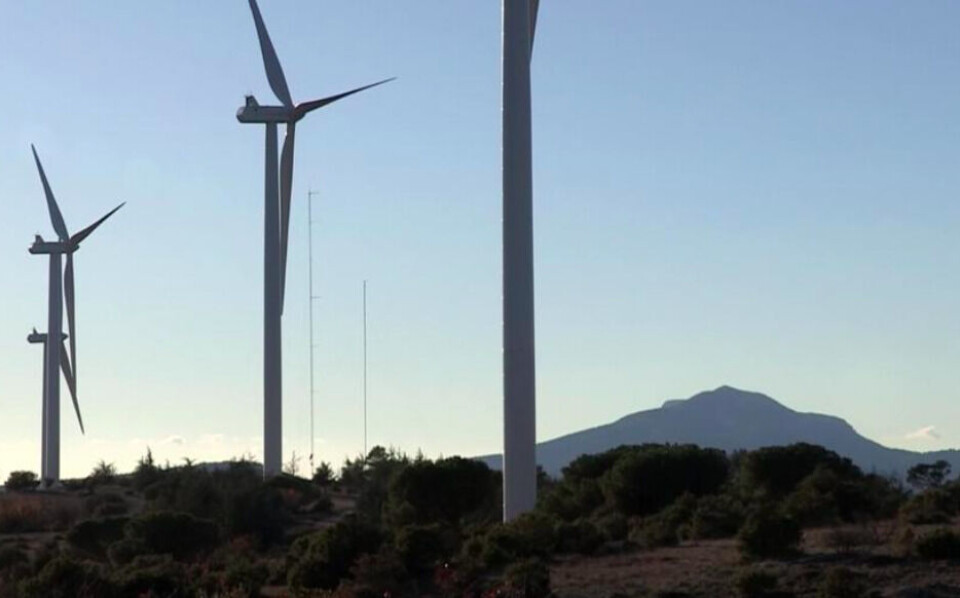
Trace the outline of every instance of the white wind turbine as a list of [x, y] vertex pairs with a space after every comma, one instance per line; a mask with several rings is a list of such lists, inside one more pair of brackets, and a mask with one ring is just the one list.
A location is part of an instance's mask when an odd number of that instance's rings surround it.
[[[52, 224], [58, 237], [57, 241], [46, 242], [38, 234], [29, 250], [31, 254], [49, 255], [48, 334], [42, 335], [35, 332], [27, 339], [31, 342], [44, 342], [44, 418], [42, 438], [42, 474], [45, 483], [58, 484], [60, 477], [60, 421], [59, 414], [60, 392], [60, 371], [62, 370], [68, 386], [81, 430], [85, 432], [77, 398], [77, 375], [75, 312], [75, 290], [73, 254], [80, 248], [80, 244], [98, 227], [125, 204], [122, 203], [95, 222], [72, 236], [69, 233], [35, 149], [31, 147], [42, 184]], [[64, 301], [67, 309], [69, 352], [63, 341], [62, 323]], [[49, 342], [50, 335], [54, 338], [61, 337], [61, 342]], [[63, 270], [61, 257], [66, 254], [66, 266]]]
[[[271, 477], [282, 471], [282, 385], [281, 318], [283, 311], [294, 154], [295, 131], [296, 123], [310, 112], [357, 93], [392, 80], [388, 79], [325, 98], [296, 104], [292, 100], [283, 71], [261, 16], [256, 0], [248, 0], [255, 23], [269, 86], [280, 102], [281, 106], [260, 106], [252, 95], [246, 97], [245, 105], [238, 110], [237, 117], [241, 123], [264, 124], [266, 129], [265, 175], [264, 270], [264, 478]], [[277, 147], [277, 124], [286, 124], [286, 133], [278, 170]]]
[[[27, 338], [28, 342], [32, 344], [42, 344], [44, 348], [43, 359], [43, 380], [42, 403], [42, 434], [41, 457], [41, 480], [47, 480], [47, 431], [48, 423], [47, 400], [47, 343], [48, 335], [44, 333], [40, 333], [34, 328]], [[61, 361], [65, 374], [68, 379], [72, 379], [72, 374], [69, 370], [69, 366], [65, 361]], [[66, 346], [63, 344], [66, 339], [66, 335], [61, 335], [61, 348], [62, 354], [66, 354]], [[77, 412], [78, 420], [80, 420], [82, 429], [82, 421], [78, 410]]]
[[503, 296], [504, 428], [503, 494], [503, 518], [508, 521], [533, 508], [536, 500], [536, 407], [532, 183], [531, 111], [530, 66], [539, 0], [503, 0], [502, 11], [502, 76]]

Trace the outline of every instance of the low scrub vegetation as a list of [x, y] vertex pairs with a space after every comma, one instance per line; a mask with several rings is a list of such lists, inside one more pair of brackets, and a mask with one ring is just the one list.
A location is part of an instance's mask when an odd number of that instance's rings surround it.
[[[940, 466], [916, 472], [912, 496], [895, 480], [862, 472], [848, 460], [818, 446], [797, 444], [729, 455], [691, 445], [648, 445], [622, 447], [571, 461], [557, 480], [541, 476], [537, 509], [505, 524], [501, 520], [501, 475], [479, 462], [458, 457], [432, 460], [378, 447], [345, 463], [337, 475], [324, 463], [307, 479], [286, 474], [263, 483], [258, 466], [245, 460], [210, 469], [192, 464], [158, 467], [149, 451], [131, 474], [121, 475], [105, 462], [62, 497], [39, 495], [21, 474], [22, 488], [0, 497], [0, 532], [57, 531], [61, 539], [41, 549], [0, 548], [0, 596], [256, 596], [264, 586], [280, 586], [302, 596], [550, 596], [550, 563], [562, 558], [643, 550], [722, 538], [733, 538], [746, 560], [791, 559], [803, 549], [803, 530], [815, 526], [836, 526], [833, 550], [846, 555], [870, 540], [858, 532], [881, 520], [937, 522], [958, 515], [960, 493]], [[767, 569], [746, 566], [737, 578], [725, 580], [727, 590], [741, 596], [783, 596], [779, 578]], [[921, 559], [960, 558], [960, 540], [950, 531], [933, 531], [912, 540], [911, 549]], [[839, 595], [833, 587], [855, 587], [841, 571], [824, 583], [823, 596]]]

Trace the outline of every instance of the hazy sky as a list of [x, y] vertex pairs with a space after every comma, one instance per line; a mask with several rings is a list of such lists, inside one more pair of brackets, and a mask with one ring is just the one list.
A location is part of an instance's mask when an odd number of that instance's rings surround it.
[[[960, 446], [960, 74], [960, 3], [953, 1], [544, 1], [541, 10], [533, 68], [539, 437], [545, 439], [724, 384], [765, 392], [798, 410], [837, 414], [882, 443], [918, 448]], [[272, 103], [246, 1], [0, 0], [0, 388], [0, 476], [19, 468], [39, 469], [41, 349], [24, 340], [31, 327], [45, 328], [47, 260], [26, 253], [35, 233], [53, 235], [28, 143], [36, 143], [69, 227], [77, 231], [123, 199], [128, 205], [91, 237], [77, 255], [79, 388], [87, 435], [81, 437], [64, 389], [62, 418], [63, 474], [84, 475], [101, 457], [126, 469], [150, 446], [161, 460], [260, 455], [261, 414], [263, 130], [234, 118], [247, 92]], [[501, 445], [499, 3], [492, 0], [263, 1], [262, 10], [296, 100], [312, 99], [393, 75], [399, 80], [310, 115], [298, 128], [293, 223], [284, 332], [285, 452], [305, 455], [309, 446], [306, 192], [316, 189], [317, 457], [337, 463], [362, 449], [361, 283], [369, 279], [370, 441], [434, 455], [496, 452]]]

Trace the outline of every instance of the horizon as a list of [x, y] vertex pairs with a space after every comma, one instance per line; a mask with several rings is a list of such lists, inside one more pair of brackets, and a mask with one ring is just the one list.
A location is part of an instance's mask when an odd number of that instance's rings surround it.
[[[905, 9], [898, 2], [791, 2], [775, 6], [739, 1], [689, 10], [675, 4], [616, 1], [597, 6], [541, 4], [533, 69], [534, 176], [539, 443], [723, 384], [756, 389], [796, 411], [837, 415], [883, 446], [928, 451], [960, 446], [958, 394], [960, 257], [951, 225], [960, 221], [956, 159], [960, 59], [953, 30], [960, 6], [943, 0]], [[68, 226], [76, 231], [121, 201], [127, 203], [77, 254], [78, 395], [88, 435], [80, 435], [66, 391], [60, 396], [63, 477], [85, 476], [101, 458], [126, 472], [150, 446], [157, 460], [221, 460], [251, 454], [261, 461], [262, 131], [235, 122], [245, 94], [271, 98], [246, 2], [208, 5], [173, 1], [144, 9], [117, 0], [78, 3], [50, 0], [9, 6], [0, 28], [0, 78], [8, 82], [0, 111], [14, 116], [0, 144], [0, 255], [5, 307], [0, 318], [0, 477], [14, 470], [39, 471], [41, 352], [25, 341], [31, 327], [45, 328], [46, 263], [25, 251], [35, 233], [54, 238], [28, 145], [35, 143]], [[394, 75], [398, 80], [311, 117], [298, 130], [284, 337], [284, 457], [295, 451], [309, 467], [306, 192], [317, 191], [314, 257], [317, 288], [317, 459], [336, 466], [361, 451], [361, 281], [369, 280], [370, 445], [393, 446], [409, 454], [473, 456], [501, 452], [499, 6], [431, 0], [412, 6], [296, 1], [261, 6], [295, 99], [317, 97]]]

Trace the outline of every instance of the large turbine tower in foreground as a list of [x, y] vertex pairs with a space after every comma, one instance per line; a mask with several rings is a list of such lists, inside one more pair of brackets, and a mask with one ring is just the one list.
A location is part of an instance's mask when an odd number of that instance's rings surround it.
[[[67, 228], [35, 149], [31, 146], [43, 188], [52, 224], [58, 237], [58, 241], [46, 241], [38, 235], [29, 250], [31, 254], [49, 255], [48, 334], [41, 336], [36, 333], [27, 338], [32, 342], [44, 342], [44, 381], [42, 471], [44, 483], [58, 484], [60, 476], [60, 420], [59, 416], [60, 398], [60, 373], [61, 368], [68, 386], [81, 430], [84, 431], [77, 398], [77, 369], [76, 346], [74, 267], [73, 254], [80, 248], [80, 244], [98, 227], [124, 205], [122, 203], [88, 227], [71, 236]], [[49, 338], [63, 338], [62, 325], [64, 301], [67, 309], [69, 352], [63, 342], [50, 342]], [[62, 263], [62, 255], [66, 255], [66, 265], [64, 271]]]
[[[258, 36], [267, 78], [271, 89], [281, 103], [281, 106], [260, 106], [253, 96], [247, 96], [245, 105], [238, 110], [237, 117], [241, 123], [264, 124], [266, 129], [265, 173], [264, 270], [264, 478], [282, 473], [282, 383], [281, 318], [283, 310], [294, 155], [295, 126], [297, 122], [310, 112], [354, 94], [389, 81], [385, 80], [325, 98], [294, 104], [280, 63], [265, 26], [256, 0], [249, 1]], [[278, 168], [278, 149], [277, 124], [284, 124], [287, 129]]]
[[536, 390], [535, 367], [532, 173], [530, 64], [539, 0], [503, 0], [502, 76], [503, 296], [504, 455], [503, 468], [503, 518], [508, 521], [533, 508], [536, 500]]

